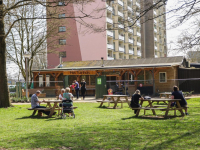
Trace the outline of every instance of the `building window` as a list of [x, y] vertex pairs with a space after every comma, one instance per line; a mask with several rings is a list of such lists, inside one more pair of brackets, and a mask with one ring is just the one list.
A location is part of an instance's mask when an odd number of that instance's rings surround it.
[[65, 14], [63, 13], [64, 14], [59, 14], [59, 18], [65, 18]]
[[60, 1], [59, 3], [58, 1], [58, 6], [65, 6], [65, 3]]
[[39, 75], [39, 87], [43, 87], [43, 75]]
[[66, 39], [59, 39], [59, 44], [62, 45], [66, 45]]
[[166, 83], [167, 81], [167, 76], [166, 72], [160, 72], [159, 75], [159, 82], [162, 83]]
[[66, 27], [65, 26], [61, 26], [60, 28], [59, 26], [59, 32], [66, 32]]
[[46, 75], [46, 87], [50, 87], [50, 75]]

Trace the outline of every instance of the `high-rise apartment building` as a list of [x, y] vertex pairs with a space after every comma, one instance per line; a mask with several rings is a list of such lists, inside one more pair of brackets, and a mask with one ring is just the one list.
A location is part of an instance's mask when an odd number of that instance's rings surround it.
[[[163, 3], [159, 3], [155, 8], [150, 10], [142, 17], [141, 18], [141, 46], [142, 57], [144, 58], [161, 57], [167, 57], [167, 53], [166, 34], [166, 14], [165, 16], [166, 9], [164, 4]], [[156, 4], [157, 0], [141, 0], [141, 10], [143, 10], [144, 11], [149, 9], [149, 7], [155, 5], [155, 2]]]
[[[150, 10], [144, 17], [140, 18], [141, 10], [147, 7], [145, 0], [116, 0], [109, 2], [105, 0], [96, 0], [95, 2], [91, 2], [88, 6], [84, 6], [88, 13], [92, 10], [97, 9], [97, 4], [102, 17], [97, 18], [99, 19], [89, 18], [84, 18], [87, 24], [80, 23], [80, 22], [74, 19], [66, 19], [65, 16], [68, 12], [67, 11], [69, 8], [75, 17], [80, 10], [77, 9], [76, 4], [70, 4], [67, 6], [62, 5], [63, 1], [58, 3], [62, 9], [66, 9], [66, 12], [59, 14], [59, 17], [68, 20], [67, 23], [62, 26], [58, 27], [58, 34], [69, 34], [69, 36], [65, 38], [60, 39], [56, 41], [59, 46], [54, 50], [57, 52], [62, 52], [66, 56], [62, 61], [75, 61], [96, 60], [100, 60], [103, 56], [105, 60], [122, 59], [131, 59], [155, 57], [166, 57], [167, 48], [166, 47], [166, 27], [165, 16], [161, 16], [154, 19], [154, 17], [158, 16], [164, 12], [165, 12], [165, 6], [163, 6], [158, 9]], [[49, 67], [59, 65], [60, 61], [58, 53], [51, 53], [47, 55]], [[92, 32], [88, 30], [88, 25], [94, 27], [97, 25], [102, 27], [95, 30], [98, 32]], [[152, 18], [147, 21], [146, 19], [151, 17]], [[66, 28], [70, 28], [67, 32]], [[153, 0], [151, 0], [152, 4], [153, 6]]]

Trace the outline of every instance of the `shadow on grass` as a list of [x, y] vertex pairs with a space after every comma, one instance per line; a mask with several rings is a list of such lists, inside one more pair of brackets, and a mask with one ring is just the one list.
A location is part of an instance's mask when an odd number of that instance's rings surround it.
[[[198, 130], [195, 130], [191, 132], [187, 132], [178, 136], [175, 138], [170, 138], [167, 140], [163, 142], [161, 142], [158, 144], [148, 147], [148, 145], [150, 145], [153, 141], [150, 140], [145, 146], [143, 149], [144, 150], [148, 149], [149, 150], [153, 150], [158, 149], [160, 150], [169, 149], [167, 148], [171, 149], [171, 148], [174, 144], [174, 148], [177, 149], [178, 149], [179, 144], [178, 146], [177, 143], [177, 142], [181, 140], [188, 139], [186, 138], [190, 137], [190, 139], [196, 138], [196, 136], [198, 136], [200, 132], [200, 129], [196, 129]], [[187, 146], [190, 146], [186, 144], [184, 149], [187, 149]], [[193, 144], [193, 149], [195, 149], [195, 146], [193, 142], [192, 146]], [[196, 145], [199, 149], [198, 145], [199, 144]]]
[[137, 116], [133, 116], [131, 117], [125, 118], [121, 118], [122, 120], [133, 119], [144, 119], [157, 120], [165, 120], [178, 117], [180, 116], [169, 116], [166, 118], [163, 116], [143, 116], [135, 117]]
[[47, 121], [60, 119], [62, 118], [58, 117], [60, 118], [56, 117], [52, 117], [50, 118], [47, 116], [41, 116], [43, 117], [37, 116], [23, 116], [25, 117], [17, 118], [16, 119], [16, 120], [27, 119], [47, 119]]
[[114, 108], [116, 109], [112, 108], [115, 106], [109, 106], [111, 107], [106, 106], [102, 106], [102, 107], [99, 106], [94, 108], [107, 109], [114, 109], [112, 110], [119, 109], [124, 109], [120, 107], [118, 107]]

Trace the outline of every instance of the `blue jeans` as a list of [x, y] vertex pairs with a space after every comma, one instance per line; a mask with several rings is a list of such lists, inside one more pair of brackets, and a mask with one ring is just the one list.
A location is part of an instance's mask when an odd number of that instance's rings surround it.
[[78, 100], [79, 97], [79, 89], [76, 89], [76, 94]]
[[[47, 115], [51, 114], [50, 113], [50, 111], [39, 110], [38, 112], [41, 112]], [[34, 108], [47, 108], [44, 106], [37, 106]]]

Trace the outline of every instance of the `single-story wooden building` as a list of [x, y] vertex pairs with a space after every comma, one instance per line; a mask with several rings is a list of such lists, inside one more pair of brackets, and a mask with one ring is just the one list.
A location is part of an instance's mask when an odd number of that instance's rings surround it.
[[108, 88], [112, 88], [114, 92], [124, 87], [125, 91], [131, 95], [136, 89], [140, 89], [142, 94], [146, 94], [150, 95], [161, 92], [168, 92], [172, 91], [173, 85], [178, 85], [178, 81], [174, 79], [178, 79], [178, 68], [186, 68], [187, 61], [181, 56], [176, 57], [152, 58], [139, 59], [107, 60], [82, 61], [68, 62], [63, 62], [62, 67], [59, 66], [55, 68], [51, 69], [37, 70], [33, 70], [34, 78], [34, 89], [43, 89], [47, 96], [55, 96], [61, 88], [67, 87], [72, 84], [73, 81], [76, 80], [80, 82], [83, 79], [85, 79], [87, 83], [87, 95], [94, 95], [99, 92], [98, 87], [98, 78], [101, 78], [103, 84], [106, 83], [100, 89], [106, 92]]

